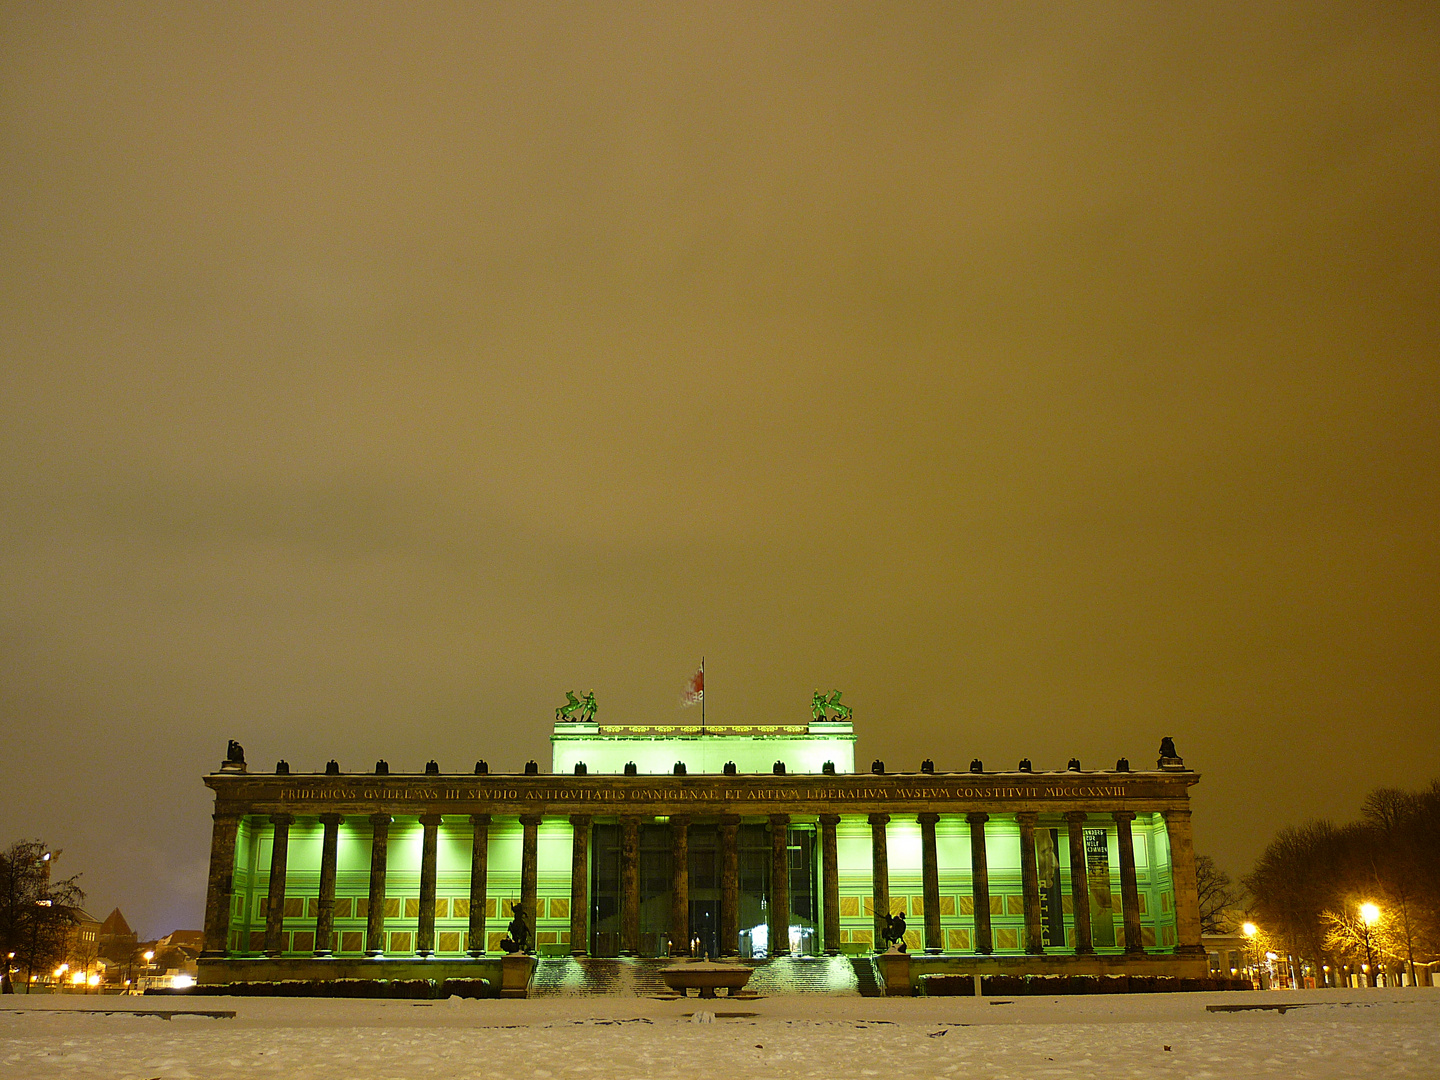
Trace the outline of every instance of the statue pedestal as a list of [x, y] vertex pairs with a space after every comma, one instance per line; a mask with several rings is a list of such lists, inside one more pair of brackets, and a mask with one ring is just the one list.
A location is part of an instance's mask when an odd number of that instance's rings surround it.
[[510, 953], [502, 957], [502, 974], [500, 996], [506, 998], [528, 998], [528, 987], [536, 962], [534, 958], [522, 953]]
[[886, 996], [913, 996], [910, 978], [910, 969], [911, 959], [908, 953], [903, 953], [893, 948], [877, 957], [884, 984]]

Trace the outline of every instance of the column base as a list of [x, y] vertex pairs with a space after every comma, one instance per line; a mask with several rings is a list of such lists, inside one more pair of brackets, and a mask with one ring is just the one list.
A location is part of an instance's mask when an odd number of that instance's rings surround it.
[[588, 952], [581, 950], [576, 950], [571, 953], [572, 958], [584, 958], [589, 956]]
[[925, 955], [939, 955], [943, 952], [942, 948], [937, 946], [938, 947], [927, 947], [923, 950]]
[[422, 958], [428, 958], [434, 955], [434, 949], [423, 949], [421, 950], [417, 950], [416, 955]]
[[469, 950], [466, 950], [466, 955], [473, 959], [478, 959], [484, 957], [484, 950], [478, 950], [473, 949]]
[[383, 950], [371, 950], [367, 949], [364, 954], [366, 958], [373, 959], [381, 958], [385, 955]]
[[313, 952], [313, 957], [323, 959], [333, 957], [333, 951], [329, 949], [318, 949]]
[[273, 959], [281, 957], [284, 954], [279, 950], [265, 950], [264, 955], [266, 958]]

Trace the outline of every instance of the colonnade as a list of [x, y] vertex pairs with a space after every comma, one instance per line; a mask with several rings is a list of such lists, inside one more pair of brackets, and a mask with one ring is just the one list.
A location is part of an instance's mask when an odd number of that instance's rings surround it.
[[[1162, 811], [1169, 840], [1175, 906], [1177, 953], [1203, 954], [1189, 809]], [[227, 956], [236, 842], [241, 813], [215, 813], [205, 927], [205, 957]], [[640, 944], [639, 835], [642, 815], [620, 815], [621, 955], [638, 955]], [[789, 951], [788, 843], [789, 813], [768, 814], [772, 841], [768, 914], [770, 955]], [[1074, 809], [1066, 813], [1076, 955], [1094, 954], [1083, 826], [1104, 816]], [[723, 955], [739, 954], [738, 815], [720, 816], [720, 946]], [[589, 951], [589, 853], [593, 815], [569, 815], [573, 833], [569, 940], [576, 955]], [[1039, 813], [1023, 811], [1012, 814], [1020, 830], [1025, 952], [1036, 956], [1045, 953], [1035, 839]], [[292, 813], [274, 813], [268, 818], [273, 830], [264, 941], [266, 955], [277, 956], [282, 951], [289, 830], [295, 819]], [[365, 951], [371, 957], [383, 956], [390, 813], [369, 815], [372, 836]], [[1110, 811], [1118, 836], [1125, 953], [1143, 954], [1140, 906], [1132, 827], [1135, 811]], [[970, 832], [975, 954], [994, 952], [986, 839], [987, 812], [965, 813]], [[339, 813], [319, 814], [323, 830], [314, 952], [318, 957], [333, 955]], [[689, 815], [669, 816], [672, 859], [671, 952], [683, 956], [689, 949]], [[490, 814], [470, 814], [472, 828], [468, 952], [473, 958], [484, 953]], [[819, 814], [824, 952], [840, 953], [839, 876], [836, 829], [841, 815]], [[939, 813], [923, 812], [915, 816], [921, 832], [925, 952], [942, 952], [940, 889], [936, 836]], [[423, 828], [416, 954], [429, 957], [435, 950], [436, 875], [439, 814], [421, 814]], [[892, 815], [870, 812], [875, 944], [881, 945], [891, 907], [886, 827]], [[537, 905], [537, 850], [541, 814], [522, 814], [520, 902], [533, 931]]]

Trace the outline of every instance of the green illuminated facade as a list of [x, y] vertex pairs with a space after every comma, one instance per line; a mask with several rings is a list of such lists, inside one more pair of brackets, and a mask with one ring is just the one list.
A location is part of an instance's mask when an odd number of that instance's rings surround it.
[[1116, 969], [1167, 959], [1202, 961], [1187, 790], [1199, 778], [1174, 757], [1151, 771], [986, 772], [976, 763], [965, 773], [854, 771], [854, 733], [848, 721], [744, 728], [651, 727], [556, 723], [551, 774], [254, 774], [233, 760], [205, 780], [217, 792], [205, 953], [212, 969], [254, 960], [382, 963], [404, 959], [455, 967], [497, 955], [515, 903], [525, 912], [540, 956], [733, 955], [754, 960], [782, 955], [865, 954], [883, 947], [884, 913], [905, 915], [911, 953], [1030, 971]]

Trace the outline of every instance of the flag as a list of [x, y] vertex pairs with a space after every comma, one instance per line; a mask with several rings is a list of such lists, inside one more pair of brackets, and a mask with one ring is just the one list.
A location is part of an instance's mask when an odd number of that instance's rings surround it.
[[701, 665], [687, 682], [681, 701], [682, 707], [689, 706], [703, 702], [704, 696], [704, 664], [703, 659]]

